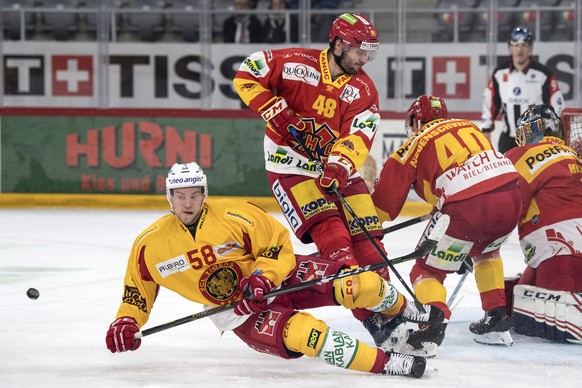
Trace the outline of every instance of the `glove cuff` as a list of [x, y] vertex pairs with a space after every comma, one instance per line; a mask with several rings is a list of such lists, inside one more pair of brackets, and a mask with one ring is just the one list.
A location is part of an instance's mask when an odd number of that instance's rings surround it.
[[138, 327], [137, 322], [134, 318], [127, 316], [122, 317], [118, 318], [111, 323], [110, 327], [112, 327], [120, 325], [124, 325], [128, 324], [130, 325], [134, 325], [137, 327]]
[[353, 165], [349, 159], [341, 155], [333, 154], [328, 157], [327, 164], [333, 163], [337, 164], [341, 166], [345, 169], [347, 173], [347, 177], [351, 177], [353, 169]]
[[262, 107], [259, 109], [263, 109], [266, 105], [268, 107], [261, 113], [261, 117], [267, 122], [268, 122], [281, 112], [288, 108], [288, 105], [286, 101], [283, 97], [274, 97], [270, 100]]

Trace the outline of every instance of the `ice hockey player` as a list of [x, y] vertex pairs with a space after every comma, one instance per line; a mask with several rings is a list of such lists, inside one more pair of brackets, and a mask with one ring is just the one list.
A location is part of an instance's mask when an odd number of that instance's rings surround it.
[[[495, 150], [490, 142], [472, 121], [449, 118], [445, 101], [439, 97], [422, 95], [411, 104], [406, 116], [405, 129], [409, 139], [386, 160], [372, 196], [382, 222], [392, 220], [398, 216], [406, 200], [411, 186], [422, 199], [436, 207], [435, 219], [444, 214], [450, 215], [450, 224], [444, 236], [430, 254], [417, 260], [410, 273], [410, 280], [419, 301], [439, 307], [449, 319], [451, 312], [446, 303], [446, 290], [442, 284], [447, 275], [459, 270], [467, 256], [473, 260], [475, 276], [485, 316], [468, 327], [477, 343], [511, 346], [510, 321], [506, 313], [503, 264], [500, 254], [500, 247], [517, 225], [521, 207], [521, 199], [517, 185], [518, 175], [511, 161]], [[434, 356], [445, 335], [445, 326], [432, 325], [410, 333], [406, 344], [397, 344], [399, 351]]]
[[111, 353], [139, 349], [142, 339], [134, 340], [134, 335], [148, 320], [160, 287], [167, 288], [194, 302], [209, 307], [239, 301], [235, 308], [210, 317], [221, 331], [231, 330], [250, 347], [258, 351], [290, 359], [304, 355], [321, 358], [324, 362], [344, 368], [372, 373], [421, 377], [427, 364], [425, 358], [383, 351], [328, 326], [302, 309], [323, 306], [342, 305], [347, 308], [363, 308], [415, 322], [443, 322], [444, 316], [440, 310], [427, 307], [423, 314], [387, 281], [374, 272], [365, 272], [302, 290], [283, 294], [268, 300], [263, 296], [277, 287], [285, 287], [318, 277], [330, 275], [345, 268], [346, 263], [312, 256], [296, 256], [293, 252], [289, 231], [273, 217], [256, 206], [241, 200], [231, 199], [208, 199], [207, 177], [196, 163], [174, 164], [166, 179], [167, 198], [172, 212], [154, 222], [136, 238], [128, 260], [122, 299], [116, 318], [107, 331], [106, 344]]
[[[335, 186], [360, 219], [364, 220], [367, 229], [382, 251], [383, 231], [366, 185], [359, 172], [369, 153], [380, 120], [377, 89], [362, 67], [375, 58], [379, 44], [379, 37], [375, 28], [364, 15], [347, 13], [338, 17], [332, 24], [329, 36], [329, 48], [322, 50], [306, 48], [289, 48], [251, 53], [242, 63], [233, 81], [234, 87], [242, 100], [267, 122], [264, 148], [266, 169], [272, 192], [296, 236], [304, 243], [314, 242], [322, 258], [365, 266], [382, 261], [382, 257], [352, 217], [346, 213], [337, 197], [329, 192], [331, 187]], [[369, 311], [358, 309], [353, 313], [374, 336], [378, 333], [387, 335], [389, 328], [376, 325]], [[309, 150], [305, 151], [288, 130], [291, 126], [303, 140]], [[323, 174], [318, 172], [311, 158], [315, 158], [324, 165]], [[389, 281], [389, 272], [385, 269], [379, 273]]]
[[513, 290], [512, 326], [515, 332], [525, 335], [546, 338], [553, 341], [582, 344], [582, 157], [564, 143], [564, 126], [551, 105], [543, 104], [531, 107], [519, 118], [516, 134], [517, 148], [513, 148], [505, 154], [514, 164], [520, 175], [519, 184], [523, 205], [518, 230], [521, 245], [527, 266]]

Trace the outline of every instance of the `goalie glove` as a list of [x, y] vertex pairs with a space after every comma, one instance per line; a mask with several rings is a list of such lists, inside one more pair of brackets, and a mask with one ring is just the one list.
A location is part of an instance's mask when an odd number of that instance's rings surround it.
[[288, 142], [294, 138], [287, 127], [292, 127], [297, 131], [303, 131], [305, 128], [305, 124], [295, 112], [295, 111], [288, 106], [286, 100], [281, 97], [275, 97], [266, 104], [266, 109], [261, 113], [261, 117]]

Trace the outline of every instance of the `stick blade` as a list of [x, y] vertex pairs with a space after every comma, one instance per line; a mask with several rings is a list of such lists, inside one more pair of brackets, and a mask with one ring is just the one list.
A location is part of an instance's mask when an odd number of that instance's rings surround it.
[[446, 214], [442, 214], [428, 237], [429, 240], [435, 241], [437, 242], [441, 240], [449, 226], [450, 222], [450, 216]]

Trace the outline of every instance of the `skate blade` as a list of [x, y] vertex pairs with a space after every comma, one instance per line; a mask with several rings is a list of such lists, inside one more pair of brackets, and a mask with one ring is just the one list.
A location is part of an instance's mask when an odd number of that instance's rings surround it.
[[509, 347], [513, 345], [513, 340], [509, 331], [503, 332], [493, 332], [480, 335], [473, 334], [474, 341], [481, 344], [499, 346], [505, 346]]
[[398, 351], [401, 353], [410, 355], [419, 356], [429, 359], [436, 357], [438, 346], [433, 342], [421, 342], [422, 348], [417, 349], [411, 346], [411, 345], [407, 343]]

